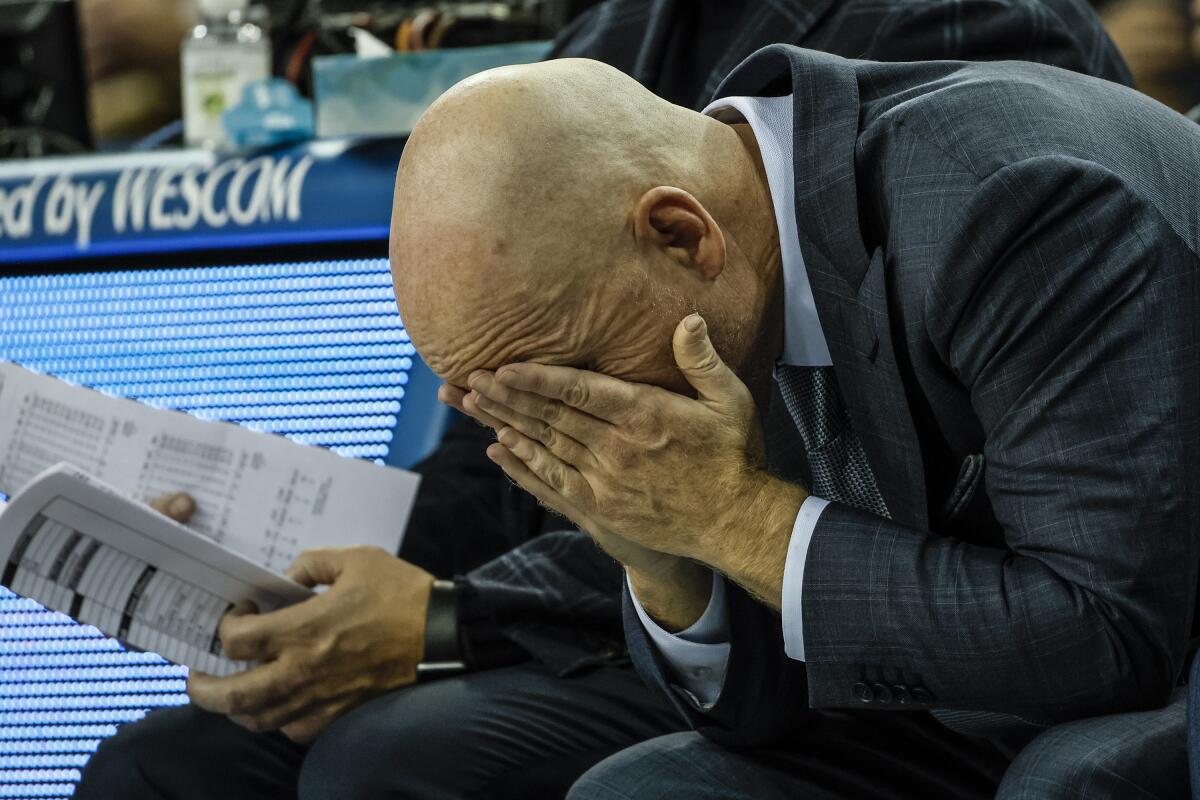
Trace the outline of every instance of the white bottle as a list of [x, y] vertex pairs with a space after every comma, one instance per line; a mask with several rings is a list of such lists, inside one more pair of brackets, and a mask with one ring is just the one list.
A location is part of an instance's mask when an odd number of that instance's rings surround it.
[[243, 88], [248, 82], [270, 78], [270, 45], [259, 26], [246, 20], [247, 0], [198, 0], [200, 22], [183, 44], [181, 52], [182, 98], [185, 142], [190, 146], [218, 147], [228, 141], [220, 118], [224, 112], [240, 103]]

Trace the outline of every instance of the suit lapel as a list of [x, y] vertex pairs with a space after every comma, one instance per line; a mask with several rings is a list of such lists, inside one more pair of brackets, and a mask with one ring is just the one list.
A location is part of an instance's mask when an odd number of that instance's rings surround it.
[[843, 397], [881, 492], [893, 519], [922, 531], [928, 529], [928, 512], [923, 460], [893, 346], [887, 300], [885, 261], [882, 249], [876, 249], [858, 293], [850, 288], [820, 251], [806, 261], [817, 307]]
[[892, 518], [922, 530], [928, 528], [928, 512], [921, 452], [891, 340], [884, 253], [878, 248], [870, 258], [860, 228], [855, 164], [859, 111], [858, 83], [853, 63], [832, 55], [774, 45], [748, 60], [722, 84], [717, 96], [793, 94], [794, 102], [794, 157], [796, 218], [801, 248], [820, 318], [843, 396]]

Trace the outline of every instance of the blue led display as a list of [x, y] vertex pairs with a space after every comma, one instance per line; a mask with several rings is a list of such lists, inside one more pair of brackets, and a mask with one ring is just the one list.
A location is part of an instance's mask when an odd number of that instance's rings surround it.
[[[396, 312], [386, 259], [355, 260], [0, 278], [0, 357], [113, 394], [280, 434], [347, 455], [382, 461], [388, 456], [415, 354]], [[89, 754], [121, 723], [141, 718], [150, 709], [184, 703], [185, 670], [152, 654], [125, 652], [115, 641], [0, 588], [0, 798], [69, 797]]]

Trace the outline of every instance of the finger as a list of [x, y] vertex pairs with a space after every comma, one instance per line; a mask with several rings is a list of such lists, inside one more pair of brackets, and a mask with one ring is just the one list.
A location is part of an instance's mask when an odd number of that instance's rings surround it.
[[280, 730], [285, 726], [312, 713], [315, 703], [304, 694], [295, 692], [275, 704], [265, 706], [259, 711], [248, 714], [228, 714], [229, 718], [239, 725], [253, 732], [262, 732]]
[[503, 426], [503, 422], [491, 417], [473, 404], [472, 400], [468, 399], [469, 391], [449, 384], [444, 384], [439, 389], [438, 397], [441, 401], [474, 420], [481, 425], [495, 430]]
[[526, 363], [502, 366], [496, 373], [496, 379], [505, 386], [559, 401], [599, 419], [618, 424], [625, 422], [636, 405], [638, 387], [633, 384], [598, 373], [560, 366]]
[[283, 661], [275, 661], [228, 676], [219, 677], [193, 670], [188, 676], [187, 691], [190, 698], [197, 706], [215, 713], [248, 717], [256, 717], [265, 710], [283, 704], [295, 691], [298, 684], [292, 669]]
[[311, 629], [321, 612], [325, 596], [318, 595], [297, 604], [264, 614], [254, 613], [237, 615], [232, 612], [222, 619], [219, 630], [219, 637], [223, 651], [230, 659], [248, 661], [265, 661], [276, 658], [285, 643], [297, 640], [296, 631]]
[[[585, 442], [598, 443], [609, 431], [611, 424], [596, 419], [556, 401], [548, 400], [539, 396], [508, 389], [489, 379], [489, 390], [495, 397], [476, 391], [472, 393], [476, 403], [488, 413], [504, 422], [506, 427], [510, 427], [542, 444], [562, 460], [578, 467], [594, 464], [594, 457]], [[527, 415], [522, 408], [535, 412], [534, 416]], [[561, 411], [551, 411], [546, 407], [555, 407]], [[547, 417], [554, 418], [552, 423]]]
[[573, 504], [535, 475], [525, 463], [506, 446], [499, 442], [488, 447], [486, 453], [490, 459], [500, 466], [507, 475], [523, 489], [538, 499], [541, 504], [566, 517], [582, 528], [589, 529], [588, 518]]
[[258, 607], [253, 601], [247, 600], [242, 600], [233, 605], [225, 615], [227, 617], [239, 617], [251, 615], [258, 613]]
[[578, 506], [589, 501], [591, 497], [590, 485], [577, 468], [563, 461], [552, 453], [542, 444], [533, 440], [510, 427], [506, 427], [499, 432], [498, 441], [511, 451], [545, 484], [572, 504]]
[[286, 569], [284, 575], [294, 581], [310, 588], [320, 585], [333, 585], [345, 569], [348, 560], [355, 552], [353, 548], [314, 548], [301, 552]]
[[301, 717], [280, 728], [281, 733], [298, 744], [309, 744], [335, 719], [339, 716], [342, 709], [339, 708], [335, 711], [324, 709], [312, 715]]
[[187, 523], [196, 512], [196, 504], [194, 498], [186, 492], [173, 492], [151, 500], [148, 504], [159, 512], [180, 523]]
[[466, 393], [466, 390], [450, 384], [442, 384], [438, 389], [438, 398], [440, 402], [464, 413], [462, 406], [462, 400]]
[[749, 400], [749, 393], [744, 384], [717, 354], [708, 335], [706, 323], [699, 314], [692, 314], [681, 321], [674, 331], [673, 346], [676, 363], [683, 375], [698, 393], [701, 400], [724, 405], [740, 405]]
[[[244, 660], [248, 661], [265, 659], [267, 655], [263, 644], [246, 639], [242, 639], [233, 634], [230, 625], [237, 625], [232, 621], [242, 617], [257, 615], [258, 611], [257, 605], [247, 599], [237, 603], [227, 611], [220, 621], [218, 631], [218, 639], [221, 644], [222, 652], [228, 657], [234, 660]], [[232, 642], [233, 652], [229, 651]]]

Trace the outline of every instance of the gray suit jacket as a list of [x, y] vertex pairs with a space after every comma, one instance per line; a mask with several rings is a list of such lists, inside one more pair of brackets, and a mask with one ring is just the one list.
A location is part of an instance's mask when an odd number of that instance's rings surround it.
[[820, 317], [845, 399], [893, 518], [889, 521], [836, 504], [826, 509], [814, 534], [805, 567], [803, 604], [806, 665], [783, 656], [779, 617], [738, 592], [731, 601], [733, 647], [726, 682], [717, 705], [704, 714], [671, 690], [636, 618], [625, 615], [631, 651], [641, 671], [672, 694], [693, 723], [720, 739], [745, 744], [768, 740], [803, 722], [805, 708], [932, 709], [1003, 713], [1035, 725], [1162, 704], [1180, 676], [1193, 615], [1200, 542], [1200, 127], [1130, 89], [1053, 68], [1018, 62], [888, 64], [847, 60], [785, 45], [759, 50], [728, 77], [717, 96], [795, 94], [796, 222]]
[[[1053, 65], [1129, 84], [1129, 71], [1095, 15], [1083, 0], [655, 0], [607, 0], [582, 16], [558, 37], [552, 57], [579, 56], [602, 60], [631, 75], [657, 94], [682, 105], [701, 109], [730, 70], [763, 45], [780, 42], [873, 61], [1022, 59]], [[483, 453], [491, 433], [470, 423], [452, 427], [436, 453], [417, 467], [424, 476], [401, 555], [441, 575], [459, 574], [461, 639], [469, 661], [476, 668], [498, 666], [529, 654], [562, 675], [624, 658], [620, 618], [621, 569], [581, 534], [560, 534], [547, 542], [532, 537], [554, 529], [555, 520], [527, 495], [515, 488]], [[794, 474], [795, 460], [784, 443], [796, 435], [788, 421], [772, 427], [772, 456], [783, 473]]]

